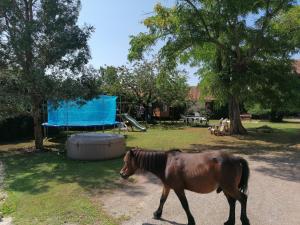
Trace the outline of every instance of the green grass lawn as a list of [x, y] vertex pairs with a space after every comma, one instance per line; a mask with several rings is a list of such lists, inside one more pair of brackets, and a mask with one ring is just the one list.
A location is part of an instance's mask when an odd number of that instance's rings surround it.
[[[12, 216], [15, 224], [29, 225], [35, 224], [118, 224], [123, 218], [112, 218], [103, 211], [98, 196], [117, 187], [119, 178], [119, 171], [122, 165], [122, 159], [93, 162], [68, 160], [59, 150], [64, 150], [64, 142], [67, 137], [63, 136], [48, 139], [45, 143], [48, 148], [55, 151], [44, 153], [26, 153], [14, 150], [21, 149], [27, 149], [34, 145], [32, 141], [7, 144], [0, 145], [0, 158], [4, 162], [6, 175], [4, 188], [8, 196], [2, 207], [2, 212], [6, 215]], [[227, 136], [217, 137], [210, 134], [206, 128], [192, 128], [183, 126], [161, 125], [151, 127], [147, 132], [127, 132], [127, 144], [128, 148], [137, 146], [143, 148], [157, 150], [167, 150], [173, 148], [179, 148], [189, 151], [216, 150], [220, 149], [256, 157], [261, 154], [265, 154], [269, 152], [276, 152], [282, 154], [290, 153], [292, 157], [299, 156], [300, 144], [300, 122], [273, 123], [252, 121], [243, 123], [249, 129], [249, 134], [244, 136]], [[256, 128], [264, 125], [274, 128], [272, 133], [257, 133]]]
[[68, 159], [63, 155], [48, 152], [35, 154], [30, 153], [4, 157], [3, 159], [6, 171], [5, 188], [8, 194], [8, 198], [2, 207], [3, 214], [10, 214], [14, 219], [14, 224], [61, 224], [65, 223], [80, 224], [117, 224], [117, 221], [110, 219], [101, 209], [101, 203], [92, 200], [94, 194], [116, 187], [115, 179], [119, 179], [118, 174], [121, 163], [120, 159], [101, 162], [87, 162], [73, 161]]
[[[211, 135], [207, 128], [202, 127], [168, 126], [156, 126], [144, 133], [136, 132], [131, 132], [128, 136], [128, 146], [132, 147], [137, 146], [143, 148], [157, 150], [167, 150], [173, 148], [179, 148], [189, 150], [202, 150], [220, 147], [226, 149], [232, 147], [240, 146], [267, 147], [265, 148], [278, 146], [279, 147], [286, 144], [290, 145], [295, 144], [299, 144], [300, 140], [300, 121], [296, 122], [273, 123], [262, 121], [254, 121], [245, 121], [244, 125], [249, 131], [248, 135], [242, 136], [218, 136]], [[257, 127], [268, 126], [272, 128], [272, 133], [265, 133], [257, 132]], [[212, 124], [217, 124], [219, 121], [211, 121]], [[237, 148], [237, 150], [243, 150]]]

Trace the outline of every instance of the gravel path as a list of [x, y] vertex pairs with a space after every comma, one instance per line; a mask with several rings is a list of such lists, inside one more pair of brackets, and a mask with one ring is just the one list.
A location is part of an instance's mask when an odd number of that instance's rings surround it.
[[[283, 156], [278, 157], [266, 156], [248, 158], [251, 171], [249, 183], [248, 216], [252, 225], [296, 225], [300, 224], [300, 166], [299, 158], [291, 158]], [[121, 225], [181, 225], [187, 223], [187, 219], [178, 199], [172, 190], [165, 205], [162, 220], [156, 220], [152, 219], [152, 213], [158, 207], [161, 191], [161, 182], [150, 174], [135, 176], [136, 183], [130, 183], [126, 181], [122, 181], [123, 187], [113, 192], [101, 197], [104, 209], [111, 215], [116, 217], [123, 216], [130, 218]], [[187, 196], [192, 214], [194, 215], [197, 225], [222, 225], [227, 219], [229, 211], [229, 207], [225, 197], [222, 193], [218, 194], [214, 192], [209, 194], [198, 194], [187, 191]], [[236, 224], [241, 224], [239, 218], [241, 205], [237, 204], [236, 211]]]

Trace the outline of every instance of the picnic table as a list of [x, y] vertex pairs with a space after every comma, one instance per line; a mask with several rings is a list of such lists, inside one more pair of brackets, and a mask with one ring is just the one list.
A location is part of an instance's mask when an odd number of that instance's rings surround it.
[[192, 116], [186, 115], [188, 116], [183, 116], [182, 118], [185, 124], [186, 122], [187, 126], [189, 124], [193, 124], [198, 123], [202, 124], [203, 123], [207, 124], [208, 122], [207, 118], [202, 116], [194, 116], [190, 115]]

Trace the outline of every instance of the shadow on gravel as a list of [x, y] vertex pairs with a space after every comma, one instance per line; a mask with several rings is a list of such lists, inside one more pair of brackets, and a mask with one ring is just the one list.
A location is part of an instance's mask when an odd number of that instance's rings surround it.
[[231, 139], [221, 138], [211, 145], [201, 144], [192, 144], [190, 149], [183, 149], [188, 152], [198, 152], [216, 150], [226, 151], [234, 154], [247, 155], [251, 160], [266, 163], [265, 166], [258, 167], [255, 170], [266, 175], [285, 180], [296, 182], [300, 182], [300, 129], [291, 129], [286, 132], [275, 132], [270, 134], [268, 133], [258, 133], [251, 130], [248, 135], [242, 136], [235, 136]]
[[256, 168], [256, 171], [260, 172], [269, 176], [285, 180], [296, 182], [300, 182], [300, 152], [292, 151], [286, 151], [283, 153], [272, 156], [267, 156], [261, 155], [253, 156], [249, 157], [253, 160], [258, 161], [262, 161], [267, 163], [267, 166], [262, 166], [258, 168]]
[[[168, 223], [172, 225], [185, 225], [185, 224], [174, 222], [176, 221], [172, 221], [165, 219], [161, 218], [160, 221], [163, 221]], [[157, 225], [159, 224], [148, 223], [144, 223], [141, 225]]]
[[134, 177], [132, 182], [132, 180], [121, 180], [120, 182], [120, 186], [119, 191], [123, 192], [127, 195], [134, 197], [135, 196], [143, 196], [148, 194], [145, 190], [145, 186], [153, 184], [157, 185], [161, 185], [162, 184], [160, 180], [155, 176], [149, 173], [141, 171], [138, 171], [135, 175], [139, 176], [138, 178], [138, 182], [135, 181], [135, 179]]

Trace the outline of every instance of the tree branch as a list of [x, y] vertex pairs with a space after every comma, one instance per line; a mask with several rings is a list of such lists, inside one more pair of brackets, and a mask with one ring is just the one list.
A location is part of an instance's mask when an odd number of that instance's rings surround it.
[[196, 14], [197, 14], [201, 21], [202, 25], [203, 25], [206, 32], [210, 41], [214, 43], [223, 49], [225, 49], [225, 46], [221, 43], [214, 37], [212, 36], [207, 24], [202, 14], [196, 6], [189, 0], [183, 0], [186, 2], [193, 8]]
[[270, 1], [272, 0], [268, 0], [266, 3], [265, 17], [262, 23], [262, 26], [257, 36], [258, 36], [257, 40], [256, 45], [253, 45], [248, 52], [248, 58], [250, 58], [254, 56], [261, 47], [262, 45], [262, 41], [264, 37], [265, 31], [271, 20], [273, 18], [277, 15], [282, 8], [284, 1], [280, 1], [277, 7], [271, 12], [270, 11]]
[[270, 8], [270, 0], [268, 0], [266, 3], [265, 18], [262, 24], [261, 33], [263, 33], [267, 25], [267, 22], [270, 16], [270, 10], [269, 12]]
[[22, 11], [18, 6], [17, 2], [14, 0], [12, 0], [12, 2], [16, 10], [21, 18], [22, 19], [24, 20], [25, 19]]
[[[17, 29], [10, 23], [10, 20], [6, 13], [4, 13], [5, 24], [7, 28], [7, 30], [9, 37], [7, 37], [13, 41], [15, 41], [16, 33], [17, 32], [13, 29]], [[25, 63], [23, 55], [22, 57], [22, 52], [17, 50], [16, 48], [14, 52], [14, 53], [16, 56], [19, 62], [21, 62], [22, 67]]]

